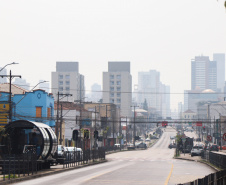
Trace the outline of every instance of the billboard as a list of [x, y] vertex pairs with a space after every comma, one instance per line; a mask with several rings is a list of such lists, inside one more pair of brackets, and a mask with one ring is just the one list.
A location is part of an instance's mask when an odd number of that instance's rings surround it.
[[9, 104], [7, 103], [2, 103], [1, 101], [0, 106], [0, 126], [4, 126], [8, 123], [9, 109]]

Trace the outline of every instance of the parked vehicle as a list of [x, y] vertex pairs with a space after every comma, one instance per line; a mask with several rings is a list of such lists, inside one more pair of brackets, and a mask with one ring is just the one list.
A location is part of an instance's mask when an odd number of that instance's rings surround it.
[[136, 146], [136, 148], [142, 148], [146, 149], [147, 147], [148, 146], [144, 143], [142, 141], [141, 143], [137, 143]]
[[219, 146], [215, 144], [214, 144], [212, 145], [211, 145], [209, 150], [212, 151], [219, 151]]
[[[226, 145], [224, 145], [222, 147], [221, 146], [222, 150], [226, 150]], [[220, 146], [218, 147], [220, 150]]]
[[201, 142], [201, 138], [196, 138], [197, 143], [198, 142]]
[[201, 145], [197, 145], [193, 147], [191, 151], [191, 157], [196, 156], [194, 155], [200, 156], [203, 151], [203, 146]]
[[173, 149], [171, 148], [176, 148], [176, 144], [174, 143], [170, 143], [168, 147], [168, 148]]

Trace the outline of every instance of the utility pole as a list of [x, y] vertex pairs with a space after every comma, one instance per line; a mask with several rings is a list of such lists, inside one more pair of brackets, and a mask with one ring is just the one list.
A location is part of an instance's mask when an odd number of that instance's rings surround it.
[[9, 122], [13, 121], [12, 120], [12, 99], [11, 101], [12, 95], [12, 89], [11, 88], [12, 80], [14, 77], [18, 77], [21, 78], [21, 76], [19, 75], [12, 75], [11, 73], [11, 69], [10, 71], [10, 75], [0, 75], [0, 77], [3, 77], [1, 78], [5, 77], [9, 77], [10, 84], [9, 87]]
[[133, 133], [134, 131], [133, 138], [133, 144], [135, 148], [135, 136], [136, 132], [135, 123], [135, 107], [139, 107], [137, 106], [130, 106], [134, 108], [134, 129]]
[[60, 145], [62, 145], [62, 128], [63, 116], [63, 112], [62, 103], [61, 106], [61, 113], [60, 126]]
[[[59, 96], [63, 96], [61, 99], [67, 96], [72, 96], [72, 94], [60, 94], [58, 90], [57, 97], [57, 111], [56, 126], [56, 133], [57, 141], [58, 143], [59, 133], [59, 99], [60, 101]], [[62, 138], [62, 125], [61, 124], [63, 123], [60, 122], [60, 143], [62, 143], [61, 139], [62, 140], [61, 136]], [[61, 116], [62, 118], [62, 113]]]

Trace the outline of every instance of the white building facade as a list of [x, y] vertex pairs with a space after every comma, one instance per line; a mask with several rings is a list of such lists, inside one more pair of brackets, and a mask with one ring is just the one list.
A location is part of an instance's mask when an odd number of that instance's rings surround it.
[[108, 62], [108, 72], [103, 72], [103, 103], [111, 103], [116, 104], [117, 107], [120, 108], [121, 112], [120, 111], [121, 116], [130, 117], [131, 117], [132, 93], [132, 77], [130, 73], [130, 62]]
[[72, 96], [62, 98], [66, 101], [73, 102], [76, 100], [81, 100], [84, 98], [85, 92], [84, 80], [84, 76], [79, 73], [79, 63], [77, 62], [56, 62], [56, 72], [52, 72], [52, 77], [51, 75], [52, 82], [52, 86], [51, 84], [52, 91], [55, 101], [57, 100], [57, 95], [59, 91], [59, 94], [72, 94]]

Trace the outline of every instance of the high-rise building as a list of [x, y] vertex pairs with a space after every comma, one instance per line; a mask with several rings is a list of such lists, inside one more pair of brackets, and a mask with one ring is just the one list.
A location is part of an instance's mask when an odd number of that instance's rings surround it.
[[137, 101], [138, 105], [142, 107], [143, 102], [144, 103], [145, 99], [147, 103], [149, 108], [155, 108], [158, 113], [160, 117], [170, 117], [170, 87], [163, 84], [160, 80], [160, 73], [155, 70], [151, 70], [147, 72], [138, 72], [138, 77], [137, 96]]
[[23, 88], [27, 90], [30, 90], [30, 84], [25, 81], [27, 80], [19, 78], [15, 78], [14, 82], [12, 83]]
[[[2, 68], [0, 66], [0, 71], [1, 69], [0, 74], [1, 75], [7, 75], [7, 70], [5, 69], [1, 70]], [[0, 83], [7, 83], [7, 77], [3, 77], [5, 78], [0, 78]]]
[[102, 98], [101, 85], [100, 85], [96, 83], [92, 85], [91, 88], [91, 92], [92, 90], [91, 94], [91, 98], [90, 98], [92, 102], [99, 102], [101, 99]]
[[213, 91], [217, 91], [217, 62], [215, 61], [210, 61], [208, 56], [196, 56], [191, 62], [191, 90], [194, 90], [198, 88], [202, 90], [208, 89], [212, 89]]
[[67, 97], [61, 97], [61, 101], [63, 99], [63, 100], [72, 102], [76, 100], [82, 100], [84, 97], [85, 92], [84, 83], [84, 76], [79, 73], [79, 63], [77, 62], [56, 62], [56, 72], [52, 72], [52, 77], [51, 75], [52, 81], [52, 91], [55, 101], [57, 100], [57, 96], [58, 92], [61, 94], [72, 94], [72, 96]]
[[220, 89], [221, 92], [223, 92], [225, 81], [225, 54], [223, 53], [215, 53], [217, 54], [213, 54], [213, 61], [216, 61], [217, 63], [217, 88]]
[[124, 116], [131, 117], [132, 94], [132, 77], [130, 73], [130, 62], [108, 62], [108, 72], [103, 72], [103, 103], [112, 103], [117, 105], [121, 110], [121, 116]]

